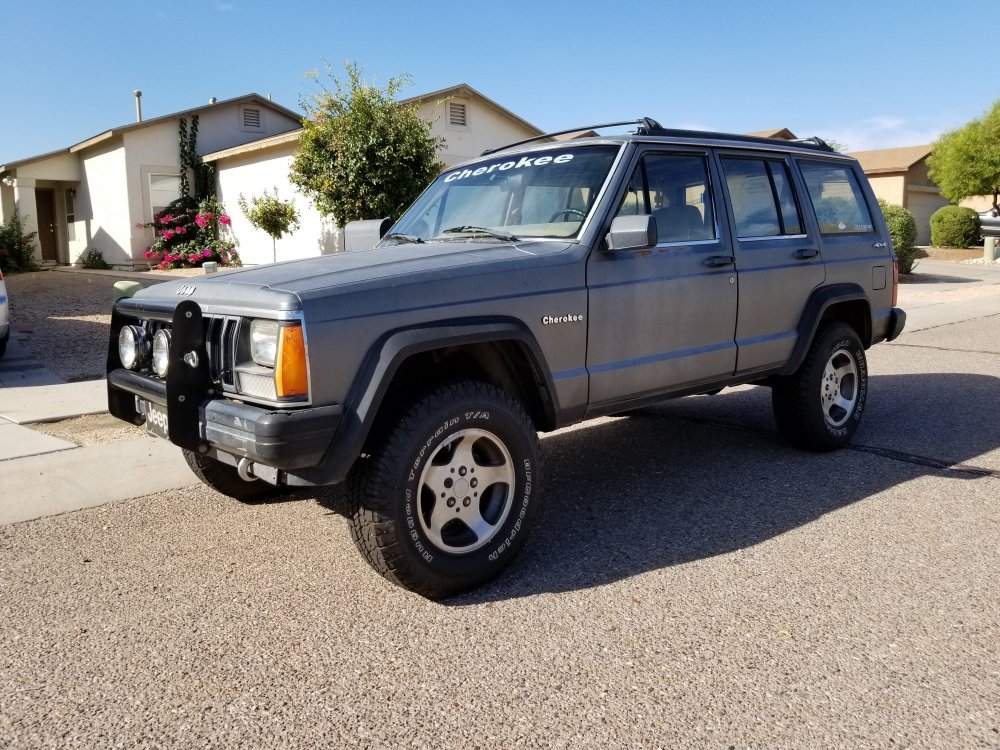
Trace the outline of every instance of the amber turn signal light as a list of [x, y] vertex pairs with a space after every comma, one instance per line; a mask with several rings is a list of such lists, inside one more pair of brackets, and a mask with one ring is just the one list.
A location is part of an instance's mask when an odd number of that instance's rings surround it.
[[280, 330], [276, 361], [275, 374], [276, 393], [279, 398], [298, 396], [306, 396], [308, 392], [308, 382], [305, 346], [302, 326], [282, 326]]

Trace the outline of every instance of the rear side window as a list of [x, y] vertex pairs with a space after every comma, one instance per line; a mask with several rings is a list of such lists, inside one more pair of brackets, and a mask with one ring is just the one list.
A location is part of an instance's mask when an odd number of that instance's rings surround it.
[[829, 235], [874, 232], [874, 227], [870, 213], [853, 170], [847, 167], [805, 162], [799, 164], [822, 233]]
[[647, 153], [635, 168], [617, 215], [651, 214], [656, 219], [658, 243], [711, 240], [716, 238], [715, 220], [706, 159], [701, 155]]
[[802, 226], [799, 211], [787, 169], [783, 162], [758, 159], [723, 158], [723, 164], [735, 220], [737, 236], [743, 238], [802, 234]]

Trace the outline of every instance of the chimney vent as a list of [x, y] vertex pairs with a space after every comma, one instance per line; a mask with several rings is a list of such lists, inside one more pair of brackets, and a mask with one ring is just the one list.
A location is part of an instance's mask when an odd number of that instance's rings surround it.
[[210, 98], [209, 103], [211, 105], [213, 105], [217, 103], [217, 98], [213, 96], [213, 97]]
[[141, 90], [134, 90], [133, 94], [135, 98], [136, 114], [136, 122], [142, 122], [141, 103], [141, 98], [142, 94]]

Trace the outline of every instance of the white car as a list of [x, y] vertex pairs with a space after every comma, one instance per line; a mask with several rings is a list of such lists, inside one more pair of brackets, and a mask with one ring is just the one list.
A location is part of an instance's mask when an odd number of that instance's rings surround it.
[[0, 271], [0, 358], [4, 355], [9, 337], [10, 333], [9, 318], [9, 309], [7, 293], [2, 271]]

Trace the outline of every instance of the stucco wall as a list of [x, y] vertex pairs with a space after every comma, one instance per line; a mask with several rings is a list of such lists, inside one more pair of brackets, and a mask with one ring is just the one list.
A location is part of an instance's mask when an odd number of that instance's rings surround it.
[[149, 194], [149, 175], [155, 173], [180, 174], [179, 157], [178, 120], [171, 120], [163, 123], [124, 133], [128, 199], [127, 203], [130, 253], [133, 261], [144, 266], [146, 262], [142, 252], [153, 242], [152, 229], [140, 228], [136, 225], [153, 220]]
[[131, 264], [131, 231], [128, 214], [129, 194], [124, 146], [119, 142], [94, 147], [81, 156], [81, 182], [75, 199], [76, 219], [73, 234], [75, 239], [69, 241], [69, 262], [76, 262], [80, 255], [89, 248], [96, 248], [101, 251], [107, 263], [120, 265]]
[[[431, 131], [434, 136], [446, 137], [446, 144], [438, 154], [447, 167], [476, 157], [489, 148], [495, 148], [536, 135], [505, 117], [492, 108], [475, 99], [460, 97], [454, 97], [448, 100], [423, 103], [418, 110], [419, 116], [431, 122]], [[466, 104], [466, 126], [450, 126], [448, 116], [448, 101]]]
[[901, 205], [905, 205], [905, 180], [902, 174], [894, 174], [892, 175], [873, 175], [868, 178], [873, 191], [877, 198], [883, 199], [890, 203]]
[[41, 180], [68, 181], [74, 182], [80, 180], [80, 172], [79, 161], [74, 154], [65, 153], [24, 164], [16, 168], [17, 177]]
[[[301, 126], [301, 120], [291, 118], [259, 103], [251, 102], [242, 105], [236, 104], [218, 105], [202, 111], [199, 117], [199, 131], [196, 151], [200, 155], [210, 153], [282, 133]], [[242, 128], [241, 106], [248, 106], [261, 111], [261, 129], [247, 130]]]
[[308, 199], [289, 182], [288, 175], [297, 141], [270, 149], [265, 152], [254, 152], [217, 161], [217, 196], [224, 204], [232, 220], [232, 229], [242, 261], [247, 265], [272, 262], [272, 240], [267, 234], [252, 227], [237, 205], [241, 193], [249, 200], [254, 196], [261, 196], [265, 189], [272, 195], [276, 186], [281, 199], [292, 200], [299, 214], [300, 228], [291, 235], [284, 236], [276, 243], [276, 256], [278, 261], [317, 256], [335, 252], [338, 246], [339, 234], [332, 220], [324, 220]]

